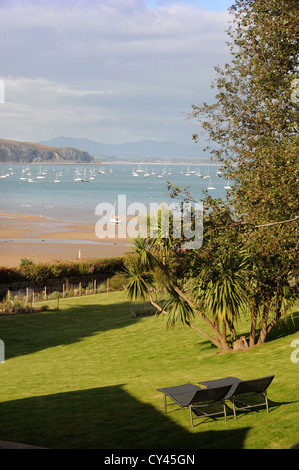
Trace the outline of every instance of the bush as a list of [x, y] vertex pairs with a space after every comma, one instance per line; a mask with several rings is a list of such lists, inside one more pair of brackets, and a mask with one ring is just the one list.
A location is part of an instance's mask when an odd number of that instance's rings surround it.
[[41, 307], [41, 311], [43, 312], [46, 311], [47, 311], [51, 308], [47, 305], [42, 305]]
[[0, 267], [0, 284], [7, 284], [13, 282], [18, 282], [24, 280], [22, 273], [16, 268], [14, 268]]
[[71, 261], [55, 260], [49, 263], [38, 263], [34, 264], [31, 259], [26, 258], [22, 258], [19, 268], [14, 268], [0, 267], [0, 284], [23, 281], [31, 281], [44, 283], [49, 279], [54, 279], [72, 277], [85, 277], [90, 278], [110, 274], [114, 274], [122, 270], [124, 266], [124, 261], [122, 257], [101, 258], [90, 260]]
[[20, 261], [20, 265], [18, 266], [24, 266], [31, 265], [33, 264], [33, 260], [26, 257], [22, 258]]
[[127, 283], [127, 277], [122, 273], [118, 273], [109, 279], [109, 290], [116, 291], [120, 291], [124, 290], [125, 286]]

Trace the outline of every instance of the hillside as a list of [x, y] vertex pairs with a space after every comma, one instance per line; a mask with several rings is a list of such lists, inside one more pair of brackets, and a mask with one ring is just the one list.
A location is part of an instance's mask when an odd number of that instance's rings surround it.
[[209, 161], [209, 155], [203, 151], [204, 145], [197, 144], [193, 143], [189, 144], [182, 144], [174, 142], [162, 142], [147, 140], [148, 141], [131, 142], [120, 144], [106, 144], [94, 141], [84, 138], [76, 138], [60, 136], [48, 141], [38, 142], [45, 145], [54, 145], [58, 147], [72, 147], [79, 148], [86, 151], [103, 160], [111, 160], [115, 159], [122, 160], [136, 160], [145, 159], [149, 161], [162, 160], [193, 160], [201, 162], [205, 161]]
[[101, 163], [95, 157], [86, 151], [68, 147], [57, 147], [44, 145], [35, 143], [14, 141], [4, 139], [0, 139], [0, 163], [60, 163], [96, 164]]

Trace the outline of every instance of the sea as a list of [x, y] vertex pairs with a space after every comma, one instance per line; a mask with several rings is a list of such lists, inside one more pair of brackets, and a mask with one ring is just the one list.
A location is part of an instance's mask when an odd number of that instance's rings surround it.
[[133, 203], [142, 203], [146, 210], [150, 210], [151, 204], [169, 204], [174, 202], [170, 197], [167, 186], [167, 181], [182, 189], [186, 186], [194, 199], [200, 200], [204, 197], [203, 189], [215, 197], [225, 198], [230, 186], [229, 182], [224, 178], [216, 165], [208, 164], [204, 165], [174, 164], [156, 164], [113, 163], [97, 166], [46, 164], [0, 164], [0, 213], [32, 215], [70, 223], [96, 223], [98, 217], [96, 208], [100, 204], [107, 203], [113, 206], [118, 202], [118, 197], [122, 196], [128, 206]]

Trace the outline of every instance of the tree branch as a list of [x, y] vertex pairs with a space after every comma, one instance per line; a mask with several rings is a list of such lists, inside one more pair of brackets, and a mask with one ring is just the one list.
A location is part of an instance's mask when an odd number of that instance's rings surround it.
[[[191, 323], [187, 321], [186, 324], [192, 329], [196, 331], [200, 334], [202, 335], [215, 345], [216, 347], [221, 348], [221, 346], [218, 342], [218, 341], [213, 338], [202, 330]], [[168, 312], [167, 312], [160, 307], [152, 298], [151, 294], [149, 292], [149, 299], [152, 305], [161, 313], [168, 315]]]
[[268, 223], [259, 225], [255, 225], [254, 228], [258, 228], [270, 226], [282, 224], [293, 222], [299, 219], [299, 216], [297, 216], [292, 219], [290, 219], [282, 221]]

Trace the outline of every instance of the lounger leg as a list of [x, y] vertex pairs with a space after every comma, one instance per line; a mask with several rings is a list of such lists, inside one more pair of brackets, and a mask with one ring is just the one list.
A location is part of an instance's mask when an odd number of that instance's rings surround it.
[[164, 404], [165, 412], [167, 415], [167, 407], [166, 398], [166, 394], [164, 394]]
[[267, 395], [267, 391], [265, 391], [265, 399], [267, 414], [269, 412], [268, 401]]
[[224, 412], [225, 421], [227, 421], [226, 406], [225, 402], [223, 402]]
[[192, 411], [192, 407], [193, 406], [189, 405], [189, 411], [190, 417], [191, 425], [193, 428], [193, 422]]
[[232, 400], [233, 410], [234, 416], [235, 421], [236, 419], [236, 410], [234, 400]]

